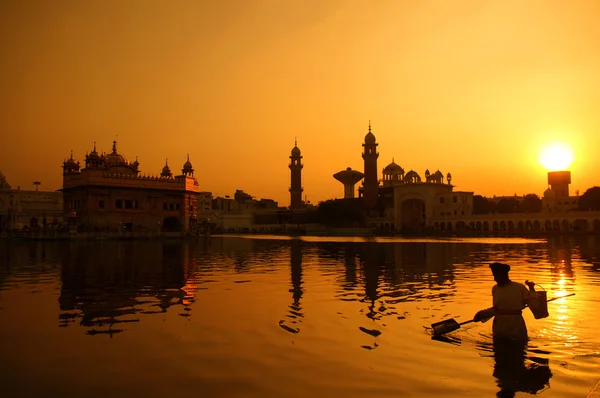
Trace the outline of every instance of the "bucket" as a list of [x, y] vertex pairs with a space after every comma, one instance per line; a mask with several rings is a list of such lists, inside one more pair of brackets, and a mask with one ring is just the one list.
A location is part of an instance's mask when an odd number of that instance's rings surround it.
[[543, 287], [539, 285], [536, 285], [543, 289], [542, 291], [530, 292], [530, 294], [535, 294], [536, 298], [534, 301], [529, 304], [529, 307], [534, 316], [535, 319], [540, 319], [545, 318], [549, 316], [547, 302], [547, 293]]

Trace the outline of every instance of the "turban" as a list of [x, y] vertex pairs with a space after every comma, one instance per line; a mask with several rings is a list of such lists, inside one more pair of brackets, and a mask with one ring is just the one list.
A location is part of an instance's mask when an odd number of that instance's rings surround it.
[[510, 270], [510, 265], [502, 263], [496, 262], [493, 263], [489, 265], [489, 266], [493, 273], [508, 273]]

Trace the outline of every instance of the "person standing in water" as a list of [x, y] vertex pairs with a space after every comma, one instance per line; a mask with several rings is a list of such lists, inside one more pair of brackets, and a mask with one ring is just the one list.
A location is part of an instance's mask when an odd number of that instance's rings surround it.
[[526, 342], [528, 339], [527, 328], [522, 315], [522, 310], [527, 306], [535, 308], [539, 303], [534, 287], [534, 282], [526, 281], [525, 283], [529, 288], [529, 290], [522, 284], [510, 280], [509, 276], [510, 266], [499, 262], [494, 262], [489, 266], [497, 284], [492, 289], [493, 303], [493, 307], [476, 313], [473, 319], [476, 323], [493, 316], [493, 334], [494, 340], [499, 339]]

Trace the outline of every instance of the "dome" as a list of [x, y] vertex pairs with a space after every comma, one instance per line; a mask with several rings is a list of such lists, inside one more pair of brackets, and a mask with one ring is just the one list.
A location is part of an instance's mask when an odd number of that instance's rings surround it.
[[404, 171], [401, 166], [400, 166], [394, 162], [394, 160], [391, 160], [393, 161], [389, 164], [384, 168], [384, 172], [390, 172], [388, 173], [397, 172], [401, 172], [403, 173]]
[[544, 198], [553, 199], [555, 198], [555, 192], [551, 189], [549, 188], [543, 192], [545, 193], [543, 194]]
[[187, 161], [184, 163], [183, 168], [185, 170], [191, 170], [193, 167], [189, 159], [189, 153], [187, 156]]
[[300, 156], [301, 154], [301, 152], [297, 145], [297, 140], [296, 138], [294, 144], [295, 144], [294, 148], [291, 151], [291, 156], [296, 157]]
[[404, 181], [408, 183], [420, 183], [421, 181], [421, 179], [419, 175], [414, 170], [410, 170], [405, 176]]
[[376, 137], [372, 134], [371, 129], [371, 124], [369, 120], [369, 130], [367, 134], [364, 139], [365, 140], [365, 144], [375, 144], [376, 142]]
[[172, 174], [170, 169], [168, 165], [168, 159], [166, 159], [165, 165], [162, 170], [161, 175], [161, 177], [172, 177]]
[[365, 137], [365, 143], [368, 144], [374, 144], [376, 143], [376, 139], [374, 135], [369, 131], [369, 132]]
[[80, 165], [79, 167], [79, 162], [75, 161], [73, 157], [73, 153], [71, 150], [71, 154], [69, 159], [63, 162], [63, 168], [64, 172], [68, 172], [79, 171]]
[[440, 179], [444, 178], [442, 173], [440, 172], [442, 171], [437, 170], [434, 174], [433, 176], [437, 178], [441, 178]]
[[187, 156], [187, 160], [184, 164], [182, 170], [182, 174], [188, 176], [186, 175], [190, 175], [193, 176], [194, 170], [192, 165], [189, 159], [189, 153]]
[[106, 160], [108, 166], [127, 165], [129, 165], [129, 161], [122, 155], [117, 152], [117, 142], [113, 140], [113, 149], [111, 154], [105, 155], [105, 162]]

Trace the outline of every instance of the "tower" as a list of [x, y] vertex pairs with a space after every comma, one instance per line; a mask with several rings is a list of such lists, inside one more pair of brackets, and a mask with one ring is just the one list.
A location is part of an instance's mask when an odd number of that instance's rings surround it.
[[290, 209], [299, 209], [303, 207], [302, 197], [303, 187], [302, 189], [301, 173], [303, 166], [301, 162], [302, 157], [300, 149], [297, 146], [297, 140], [295, 140], [295, 145], [291, 152], [290, 161], [289, 167], [291, 171], [291, 185], [289, 190], [290, 192]]
[[369, 129], [368, 133], [365, 137], [365, 141], [363, 145], [364, 149], [362, 156], [364, 160], [364, 178], [363, 185], [364, 189], [363, 193], [364, 204], [367, 209], [371, 209], [377, 207], [378, 195], [378, 186], [379, 184], [377, 176], [377, 161], [379, 154], [377, 151], [377, 146], [376, 139], [371, 130], [371, 124], [369, 120]]
[[347, 169], [339, 172], [333, 175], [334, 178], [339, 181], [344, 185], [344, 199], [354, 198], [355, 185], [361, 180], [363, 179], [364, 174], [358, 171], [352, 170], [349, 166]]
[[571, 175], [570, 171], [553, 171], [548, 173], [548, 183], [552, 191], [554, 191], [556, 198], [569, 198], [569, 185], [571, 182]]

